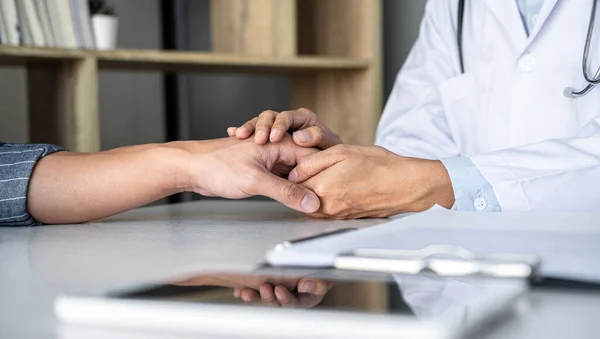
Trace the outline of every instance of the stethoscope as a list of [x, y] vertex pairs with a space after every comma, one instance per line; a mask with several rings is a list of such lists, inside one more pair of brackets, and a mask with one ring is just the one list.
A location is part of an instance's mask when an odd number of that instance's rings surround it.
[[[588, 94], [595, 86], [600, 84], [600, 66], [597, 70], [593, 77], [588, 74], [589, 53], [595, 24], [597, 4], [598, 0], [593, 0], [593, 1], [588, 28], [582, 62], [582, 70], [585, 80], [589, 83], [586, 87], [578, 91], [571, 87], [567, 87], [564, 92], [564, 95], [570, 98], [575, 98], [582, 97]], [[457, 41], [459, 50], [459, 57], [461, 73], [464, 73], [463, 48], [463, 25], [465, 9], [465, 4], [466, 0], [459, 0], [458, 11]]]

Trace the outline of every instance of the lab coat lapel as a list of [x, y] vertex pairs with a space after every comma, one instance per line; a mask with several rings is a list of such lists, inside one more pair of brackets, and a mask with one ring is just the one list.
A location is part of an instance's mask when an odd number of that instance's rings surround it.
[[527, 47], [528, 40], [526, 32], [515, 0], [485, 0], [486, 4], [503, 27], [509, 36], [509, 38], [515, 49], [520, 53]]
[[556, 6], [558, 0], [545, 0], [541, 10], [539, 14], [537, 23], [534, 25], [533, 29], [530, 33], [528, 41], [527, 46], [532, 43], [549, 17]]

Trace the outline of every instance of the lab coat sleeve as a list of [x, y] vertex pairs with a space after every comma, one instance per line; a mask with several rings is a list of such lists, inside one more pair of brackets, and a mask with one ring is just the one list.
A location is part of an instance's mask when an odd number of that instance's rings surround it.
[[459, 151], [450, 133], [437, 89], [440, 83], [460, 74], [458, 52], [454, 27], [456, 8], [456, 1], [440, 0], [430, 0], [427, 5], [419, 36], [398, 76], [394, 87], [385, 108], [377, 130], [376, 144], [385, 148], [399, 155], [429, 159], [438, 159], [459, 156]]
[[441, 160], [445, 167], [450, 177], [455, 197], [455, 203], [452, 209], [459, 211], [501, 212], [501, 207], [499, 203], [492, 187], [483, 176], [479, 170], [469, 158], [465, 157], [454, 157], [456, 158], [444, 159]]
[[503, 211], [553, 210], [596, 211], [600, 210], [600, 117], [592, 120], [584, 126], [577, 137], [565, 139], [553, 139], [530, 145], [483, 154], [475, 155], [470, 157], [485, 178], [492, 186]]

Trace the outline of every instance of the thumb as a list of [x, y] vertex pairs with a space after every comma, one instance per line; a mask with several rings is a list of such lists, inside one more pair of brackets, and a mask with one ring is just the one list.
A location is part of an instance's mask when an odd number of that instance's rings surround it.
[[327, 149], [342, 143], [341, 139], [327, 128], [323, 128], [319, 126], [313, 126], [308, 128], [300, 130], [293, 133], [293, 139], [296, 144], [303, 147], [317, 147], [320, 149]]
[[279, 177], [267, 172], [264, 172], [257, 178], [255, 187], [251, 193], [254, 195], [259, 195], [268, 197], [280, 202], [290, 208], [301, 212], [311, 214], [319, 210], [320, 206], [320, 201], [316, 194], [301, 185]]

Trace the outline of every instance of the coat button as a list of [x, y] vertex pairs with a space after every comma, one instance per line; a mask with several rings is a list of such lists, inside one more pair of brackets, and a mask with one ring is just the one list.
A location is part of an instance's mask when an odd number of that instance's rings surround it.
[[536, 59], [532, 54], [528, 53], [527, 54], [520, 58], [518, 64], [519, 67], [522, 71], [527, 72], [531, 72], [536, 69], [537, 63]]

